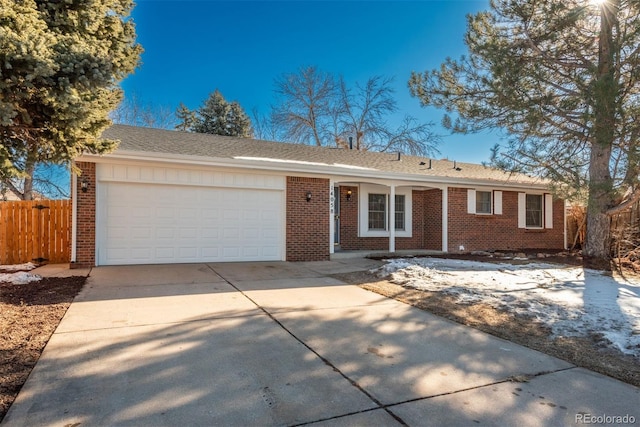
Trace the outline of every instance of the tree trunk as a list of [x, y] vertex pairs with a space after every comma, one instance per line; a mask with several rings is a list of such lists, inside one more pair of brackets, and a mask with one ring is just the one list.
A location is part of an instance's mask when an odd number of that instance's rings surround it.
[[614, 73], [613, 35], [612, 31], [617, 17], [619, 1], [613, 0], [601, 4], [601, 24], [599, 42], [599, 58], [597, 74], [595, 85], [595, 109], [594, 140], [591, 145], [589, 172], [589, 196], [587, 214], [587, 227], [586, 244], [583, 253], [586, 257], [594, 258], [604, 261], [610, 258], [610, 222], [607, 212], [613, 203], [613, 181], [610, 175], [609, 166], [614, 138], [616, 101], [617, 95], [617, 84]]
[[24, 179], [22, 198], [24, 200], [33, 200], [33, 178], [35, 170], [35, 162], [30, 159], [28, 159], [25, 166], [25, 172], [27, 175]]

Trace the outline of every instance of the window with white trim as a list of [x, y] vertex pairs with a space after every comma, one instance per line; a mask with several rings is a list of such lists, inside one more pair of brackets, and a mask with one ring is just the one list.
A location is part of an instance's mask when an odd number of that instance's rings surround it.
[[[368, 218], [369, 216], [368, 226], [369, 230], [387, 230], [387, 217], [388, 195], [371, 193], [368, 197], [369, 201], [369, 207]], [[395, 203], [394, 224], [396, 230], [405, 230], [405, 195], [395, 195]]]
[[554, 204], [552, 195], [547, 193], [543, 194], [539, 193], [518, 193], [518, 227], [532, 229], [553, 229], [553, 215], [554, 211], [553, 206]]
[[492, 191], [476, 191], [476, 214], [492, 214]]
[[395, 230], [405, 230], [405, 195], [395, 195]]
[[386, 194], [369, 194], [368, 199], [368, 230], [386, 230], [386, 213], [387, 207], [386, 198], [387, 198]]
[[543, 196], [535, 194], [526, 194], [526, 202], [525, 206], [526, 218], [526, 222], [525, 224], [527, 228], [543, 228]]
[[479, 190], [473, 189], [467, 189], [467, 213], [481, 215], [502, 215], [502, 191], [486, 189]]
[[395, 233], [396, 237], [412, 237], [412, 188], [408, 187], [396, 187], [395, 192], [394, 202], [395, 207], [394, 211], [390, 211], [391, 206], [390, 191], [389, 187], [373, 184], [366, 184], [362, 183], [358, 195], [358, 205], [359, 216], [358, 237], [388, 237], [390, 233], [390, 227], [395, 227]]

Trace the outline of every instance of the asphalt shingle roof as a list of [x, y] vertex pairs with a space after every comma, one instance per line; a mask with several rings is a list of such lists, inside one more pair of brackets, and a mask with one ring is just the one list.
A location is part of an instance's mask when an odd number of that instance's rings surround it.
[[353, 170], [370, 171], [373, 178], [377, 171], [402, 175], [412, 175], [424, 177], [427, 182], [430, 178], [449, 178], [465, 180], [474, 180], [514, 185], [537, 186], [546, 184], [542, 179], [520, 174], [512, 174], [477, 164], [456, 162], [448, 160], [438, 160], [402, 154], [399, 161], [397, 153], [382, 153], [304, 145], [300, 144], [265, 141], [252, 139], [120, 125], [114, 125], [103, 133], [103, 138], [119, 140], [120, 144], [114, 154], [137, 154], [151, 156], [155, 153], [161, 155], [191, 156], [198, 158], [236, 160], [254, 160], [268, 165], [276, 163], [327, 166], [334, 166], [343, 173]]

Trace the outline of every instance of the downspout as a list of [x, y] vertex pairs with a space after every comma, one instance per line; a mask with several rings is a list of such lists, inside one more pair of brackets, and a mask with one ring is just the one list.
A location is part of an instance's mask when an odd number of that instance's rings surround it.
[[336, 201], [335, 203], [336, 198], [340, 196], [339, 189], [336, 195], [335, 188], [335, 183], [333, 180], [329, 180], [329, 187], [330, 185], [329, 192], [330, 195], [329, 200], [329, 232], [330, 236], [329, 243], [329, 255], [334, 254], [335, 250], [335, 229]]
[[448, 252], [448, 186], [444, 186], [442, 190], [442, 252]]

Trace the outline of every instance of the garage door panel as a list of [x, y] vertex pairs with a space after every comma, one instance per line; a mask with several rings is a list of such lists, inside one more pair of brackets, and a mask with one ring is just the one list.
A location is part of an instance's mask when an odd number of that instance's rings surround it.
[[102, 207], [98, 206], [101, 217], [98, 224], [103, 224], [98, 237], [98, 263], [102, 265], [115, 264], [260, 260], [281, 260], [284, 235], [282, 209], [284, 196], [282, 190], [264, 190], [229, 188], [218, 188], [109, 182], [99, 184], [103, 187], [99, 203], [105, 202]]
[[164, 259], [168, 261], [172, 260], [175, 256], [174, 250], [173, 248], [163, 247], [157, 247], [159, 248], [155, 248], [155, 257], [160, 260]]

